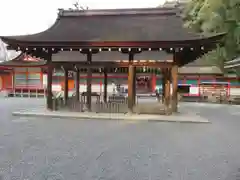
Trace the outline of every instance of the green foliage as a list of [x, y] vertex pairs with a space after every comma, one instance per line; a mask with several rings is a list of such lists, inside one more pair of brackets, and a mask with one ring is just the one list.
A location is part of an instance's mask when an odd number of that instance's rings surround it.
[[214, 64], [218, 65], [222, 68], [225, 61], [231, 60], [236, 57], [240, 55], [240, 0], [191, 0], [185, 9], [184, 14], [184, 18], [186, 23], [185, 25], [190, 28], [196, 32], [203, 33], [203, 34], [216, 33], [226, 32], [227, 34], [224, 40], [224, 46], [208, 53], [209, 54], [203, 55], [203, 60], [210, 61]]

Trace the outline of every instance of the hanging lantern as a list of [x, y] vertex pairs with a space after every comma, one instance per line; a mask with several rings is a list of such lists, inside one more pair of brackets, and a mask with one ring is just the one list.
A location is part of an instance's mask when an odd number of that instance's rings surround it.
[[146, 72], [146, 67], [144, 65], [143, 70], [143, 72]]

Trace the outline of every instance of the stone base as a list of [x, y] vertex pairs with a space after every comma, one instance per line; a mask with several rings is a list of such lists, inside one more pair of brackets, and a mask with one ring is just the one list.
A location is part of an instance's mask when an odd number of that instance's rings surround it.
[[206, 119], [200, 116], [195, 114], [191, 114], [183, 113], [173, 114], [170, 116], [161, 115], [145, 114], [137, 115], [139, 114], [123, 114], [111, 113], [113, 114], [107, 113], [99, 113], [83, 112], [85, 113], [77, 112], [66, 112], [54, 111], [50, 111], [43, 109], [36, 110], [38, 109], [34, 110], [26, 110], [17, 112], [13, 112], [12, 115], [17, 116], [39, 117], [58, 118], [70, 119], [85, 120], [124, 120], [137, 121], [141, 122], [145, 121], [152, 122], [150, 121], [159, 122], [175, 122], [196, 123], [208, 123], [210, 122]]
[[160, 115], [167, 115], [168, 113], [168, 111], [163, 104], [157, 103], [142, 103], [141, 105], [141, 103], [137, 105], [134, 108], [134, 113], [139, 114], [143, 114]]

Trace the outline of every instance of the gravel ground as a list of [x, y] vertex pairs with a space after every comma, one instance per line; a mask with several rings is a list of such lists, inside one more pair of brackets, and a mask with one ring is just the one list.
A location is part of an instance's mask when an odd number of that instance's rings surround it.
[[200, 180], [213, 180], [217, 179], [228, 180], [235, 180], [240, 179], [240, 141], [239, 137], [240, 119], [240, 106], [215, 105], [196, 103], [181, 103], [181, 110], [195, 112], [208, 119], [213, 123], [209, 124], [158, 123], [136, 122], [134, 123], [118, 121], [82, 121], [63, 119], [53, 119], [26, 117], [12, 117], [10, 112], [23, 109], [44, 106], [44, 100], [13, 98], [6, 99], [2, 98], [0, 102], [0, 174], [3, 179], [10, 180], [60, 180], [64, 179], [73, 180], [95, 180], [99, 179], [116, 180]]

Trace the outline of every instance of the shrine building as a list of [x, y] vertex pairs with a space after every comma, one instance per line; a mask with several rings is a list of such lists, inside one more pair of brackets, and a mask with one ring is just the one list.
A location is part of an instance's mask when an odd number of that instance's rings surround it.
[[[128, 112], [135, 113], [136, 106], [138, 106], [136, 95], [136, 70], [139, 68], [152, 68], [161, 71], [163, 76], [162, 80], [163, 92], [163, 104], [167, 115], [178, 111], [178, 74], [179, 68], [195, 60], [203, 54], [215, 48], [216, 44], [220, 43], [224, 33], [210, 36], [205, 36], [193, 33], [183, 27], [183, 21], [177, 8], [168, 8], [160, 7], [158, 8], [124, 9], [79, 10], [67, 10], [59, 9], [58, 16], [55, 23], [47, 30], [37, 34], [17, 36], [4, 36], [0, 37], [10, 48], [45, 60], [47, 69], [47, 109], [54, 110], [54, 100], [56, 99], [52, 91], [53, 75], [54, 69], [63, 69], [65, 78], [64, 83], [64, 100], [63, 105], [73, 108], [80, 111], [94, 111], [101, 112], [100, 106], [106, 108], [110, 107], [108, 103], [115, 107], [119, 105], [119, 102], [109, 101], [108, 88], [108, 74], [110, 69], [125, 69], [127, 73], [127, 82], [128, 86], [126, 101], [122, 101], [121, 107], [126, 107], [123, 113]], [[103, 97], [92, 91], [92, 76], [94, 69], [101, 69], [104, 75], [103, 90]], [[74, 71], [76, 75], [75, 82], [75, 93], [69, 98], [68, 77], [69, 71]], [[81, 74], [81, 69], [86, 69], [86, 92], [79, 93], [79, 85]], [[93, 101], [97, 95], [97, 102]], [[70, 102], [75, 104], [69, 105]]]

